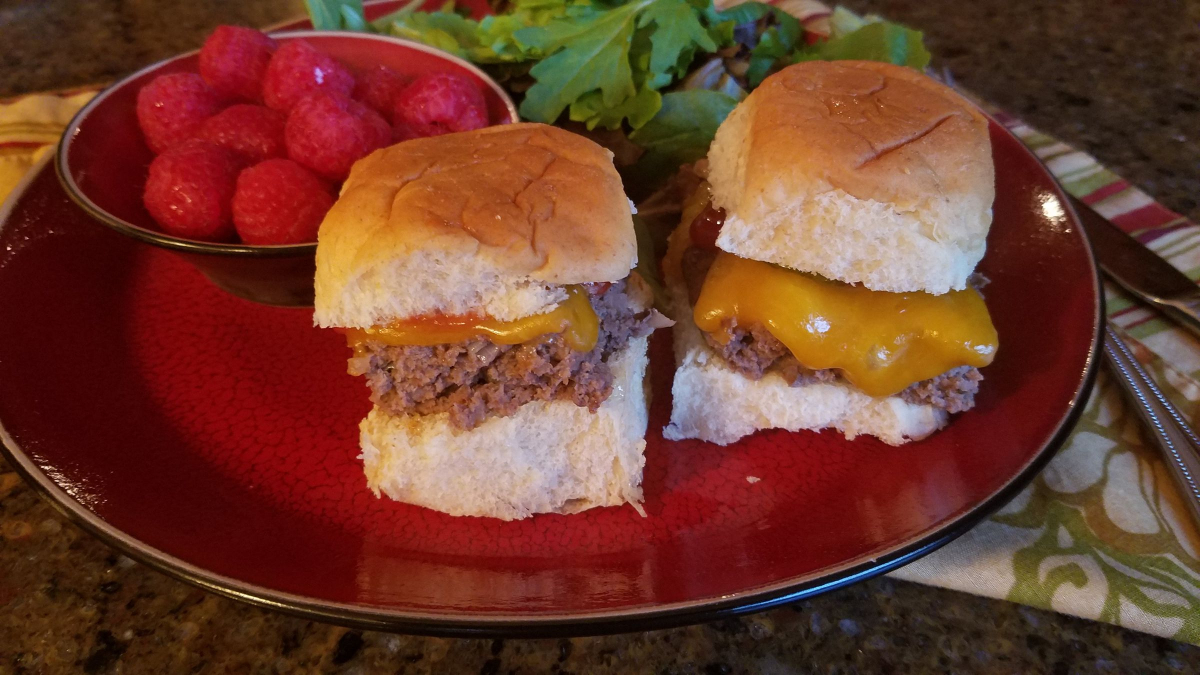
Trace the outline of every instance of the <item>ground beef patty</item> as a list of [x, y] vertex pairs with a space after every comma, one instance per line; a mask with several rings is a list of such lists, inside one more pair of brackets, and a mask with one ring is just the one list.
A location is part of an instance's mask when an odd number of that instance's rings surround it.
[[[759, 380], [768, 372], [777, 372], [792, 386], [839, 380], [840, 374], [834, 369], [815, 370], [805, 367], [791, 354], [790, 350], [764, 327], [758, 324], [742, 326], [727, 318], [722, 325], [725, 341], [720, 341], [707, 332], [701, 332], [709, 346], [735, 370], [747, 378]], [[933, 378], [912, 385], [898, 394], [903, 400], [915, 404], [926, 404], [954, 413], [965, 411], [974, 406], [974, 397], [983, 378], [978, 369], [964, 365]], [[691, 247], [685, 251], [681, 262], [682, 272], [692, 306], [697, 302], [703, 282], [716, 255], [715, 251]], [[970, 283], [977, 288], [988, 282], [983, 277], [974, 275]]]
[[926, 404], [943, 409], [950, 413], [956, 413], [968, 410], [974, 406], [974, 399], [983, 377], [978, 368], [963, 366], [951, 370], [934, 378], [913, 384], [898, 395], [906, 401], [916, 404]]
[[838, 378], [837, 372], [831, 369], [815, 370], [805, 367], [791, 354], [790, 350], [764, 327], [758, 324], [752, 324], [747, 327], [737, 326], [729, 319], [723, 323], [724, 331], [729, 337], [727, 342], [722, 343], [706, 331], [703, 335], [708, 345], [732, 367], [742, 375], [755, 380], [761, 379], [767, 372], [777, 372], [792, 386], [823, 382], [832, 382]]
[[509, 416], [525, 403], [540, 400], [569, 400], [594, 412], [612, 392], [613, 378], [607, 359], [625, 347], [631, 338], [646, 336], [652, 329], [652, 313], [633, 304], [624, 281], [612, 284], [595, 284], [588, 291], [601, 325], [596, 345], [590, 352], [577, 352], [568, 347], [561, 333], [549, 334], [518, 345], [498, 345], [481, 336], [457, 343], [428, 346], [392, 346], [370, 341], [363, 343], [349, 365], [350, 374], [366, 376], [373, 402], [390, 413], [427, 415], [448, 411], [452, 425], [462, 429], [472, 429], [491, 416]]

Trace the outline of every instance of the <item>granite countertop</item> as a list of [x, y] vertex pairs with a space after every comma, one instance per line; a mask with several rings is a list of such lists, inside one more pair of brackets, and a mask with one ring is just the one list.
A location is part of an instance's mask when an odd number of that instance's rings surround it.
[[[124, 557], [71, 524], [0, 464], [0, 674], [54, 672], [280, 672], [617, 673], [996, 672], [1196, 672], [1200, 649], [1161, 638], [1003, 602], [886, 579], [874, 580], [766, 613], [690, 627], [604, 637], [551, 640], [438, 639], [356, 631], [264, 611], [195, 589]], [[846, 0], [854, 10], [877, 12], [924, 30], [930, 47], [963, 85], [1049, 133], [1090, 153], [1174, 209], [1200, 220], [1200, 157], [1195, 150], [1200, 127], [1200, 2], [1161, 0], [1133, 3], [1057, 1]], [[303, 12], [301, 0], [253, 0], [189, 3], [106, 0], [0, 0], [0, 96], [102, 82], [174, 53], [196, 47], [213, 25], [226, 22], [263, 26]]]

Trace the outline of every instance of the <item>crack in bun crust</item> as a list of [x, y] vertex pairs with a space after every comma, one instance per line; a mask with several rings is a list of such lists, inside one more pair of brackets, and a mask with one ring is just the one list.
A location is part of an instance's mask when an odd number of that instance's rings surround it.
[[994, 175], [987, 118], [958, 93], [914, 70], [884, 63], [862, 61], [812, 62], [790, 66], [767, 78], [721, 125], [708, 155], [714, 203], [728, 214], [716, 245], [742, 257], [770, 262], [880, 291], [941, 293], [965, 288], [967, 279], [984, 253], [994, 194]]

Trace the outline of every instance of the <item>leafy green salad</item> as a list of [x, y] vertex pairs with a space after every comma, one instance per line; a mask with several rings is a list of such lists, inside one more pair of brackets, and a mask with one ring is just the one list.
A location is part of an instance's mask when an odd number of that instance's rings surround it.
[[568, 120], [588, 130], [605, 130], [625, 136], [635, 148], [622, 170], [645, 179], [669, 175], [678, 165], [704, 157], [716, 129], [738, 100], [775, 70], [803, 60], [871, 59], [923, 69], [930, 59], [919, 32], [873, 17], [861, 18], [839, 7], [831, 14], [829, 38], [808, 36], [798, 20], [780, 9], [760, 2], [745, 2], [720, 11], [711, 0], [503, 0], [493, 14], [476, 21], [450, 1], [437, 11], [421, 11], [427, 0], [415, 0], [374, 21], [366, 21], [361, 0], [305, 0], [316, 29], [370, 31], [420, 41], [483, 66], [519, 100], [519, 114], [526, 120], [554, 124]]

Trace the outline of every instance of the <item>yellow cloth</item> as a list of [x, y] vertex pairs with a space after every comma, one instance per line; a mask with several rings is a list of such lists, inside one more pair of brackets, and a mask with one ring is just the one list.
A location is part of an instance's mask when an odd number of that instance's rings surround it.
[[7, 197], [32, 166], [53, 150], [63, 130], [77, 111], [95, 95], [94, 89], [82, 92], [61, 94], [39, 94], [27, 96], [0, 105], [0, 201]]

